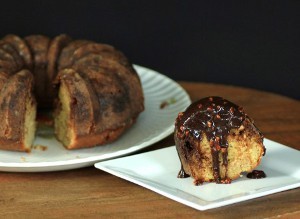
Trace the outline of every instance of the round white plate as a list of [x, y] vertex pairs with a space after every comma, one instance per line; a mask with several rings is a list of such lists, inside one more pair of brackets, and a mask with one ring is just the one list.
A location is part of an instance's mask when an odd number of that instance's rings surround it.
[[144, 92], [145, 100], [145, 110], [138, 118], [136, 124], [132, 127], [115, 142], [107, 145], [86, 149], [73, 150], [71, 151], [64, 148], [61, 143], [57, 141], [54, 137], [44, 137], [38, 134], [36, 137], [33, 146], [41, 145], [46, 147], [36, 147], [30, 153], [16, 152], [0, 150], [0, 171], [21, 172], [38, 172], [55, 171], [73, 169], [94, 165], [94, 163], [104, 160], [114, 158], [132, 153], [155, 143], [173, 133], [175, 119], [177, 116], [178, 112], [184, 111], [186, 107], [190, 105], [191, 101], [188, 95], [176, 82], [165, 76], [147, 68], [135, 65], [135, 68], [140, 76]]

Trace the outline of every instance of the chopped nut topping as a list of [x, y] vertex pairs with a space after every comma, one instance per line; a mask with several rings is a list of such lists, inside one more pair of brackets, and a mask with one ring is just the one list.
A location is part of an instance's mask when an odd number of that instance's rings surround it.
[[242, 125], [241, 125], [238, 130], [241, 131], [245, 129], [246, 128]]
[[210, 127], [212, 126], [212, 123], [209, 121], [207, 121], [207, 126]]

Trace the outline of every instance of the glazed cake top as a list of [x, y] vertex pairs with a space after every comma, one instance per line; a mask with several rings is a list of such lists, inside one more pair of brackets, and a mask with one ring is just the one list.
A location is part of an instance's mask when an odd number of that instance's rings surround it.
[[228, 145], [226, 138], [232, 128], [239, 128], [247, 116], [242, 108], [231, 102], [221, 97], [214, 96], [201, 99], [195, 102], [188, 107], [185, 112], [179, 114], [176, 120], [176, 127], [178, 128], [178, 132], [181, 133], [182, 137], [187, 134], [191, 134], [199, 140], [204, 132], [209, 140], [218, 141], [221, 147], [227, 147]]

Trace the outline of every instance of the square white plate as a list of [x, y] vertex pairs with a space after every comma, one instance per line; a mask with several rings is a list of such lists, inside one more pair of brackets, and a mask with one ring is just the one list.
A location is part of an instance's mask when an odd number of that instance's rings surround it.
[[265, 139], [264, 144], [267, 149], [266, 154], [261, 163], [256, 169], [262, 170], [266, 173], [267, 177], [262, 179], [249, 179], [245, 176], [235, 180], [230, 184], [205, 183], [199, 186], [194, 186], [192, 178], [179, 179], [177, 176], [181, 166], [175, 146], [140, 154], [97, 163], [96, 162], [95, 167], [119, 177], [142, 186], [169, 198], [199, 210], [206, 210], [244, 201], [279, 192], [299, 187], [300, 185], [300, 151], [288, 147], [273, 141]]

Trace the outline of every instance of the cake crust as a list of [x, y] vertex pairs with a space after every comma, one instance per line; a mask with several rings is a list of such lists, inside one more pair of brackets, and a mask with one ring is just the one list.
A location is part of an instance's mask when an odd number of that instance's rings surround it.
[[0, 141], [1, 149], [21, 151], [30, 151], [31, 145], [25, 145], [26, 140], [25, 137], [27, 131], [35, 132], [35, 127], [32, 127], [33, 130], [25, 130], [25, 117], [27, 108], [26, 103], [30, 104], [35, 110], [36, 104], [33, 94], [32, 95], [33, 79], [32, 74], [27, 70], [23, 70], [10, 77], [4, 87], [1, 91], [0, 96], [0, 109], [2, 113], [0, 113], [0, 120], [4, 122], [0, 125]]
[[63, 48], [67, 46], [72, 40], [73, 39], [69, 36], [65, 34], [61, 34], [52, 39], [50, 43], [47, 56], [48, 58], [47, 72], [48, 72], [49, 83], [53, 81], [55, 79], [57, 72], [57, 60]]
[[[22, 58], [19, 54], [18, 52], [12, 44], [6, 41], [2, 40], [0, 42], [0, 48], [4, 50], [10, 54], [14, 59], [14, 61], [16, 68], [13, 70], [16, 71], [21, 70], [22, 66], [23, 68], [24, 63]], [[13, 73], [15, 73], [14, 71]]]
[[73, 62], [72, 55], [73, 55], [75, 50], [80, 47], [86, 44], [91, 43], [91, 41], [87, 40], [75, 40], [71, 42], [64, 48], [63, 49], [58, 59], [58, 70], [63, 70], [61, 69], [67, 68], [71, 66]]
[[1, 48], [0, 49], [0, 59], [3, 60], [15, 63], [14, 57], [9, 53]]
[[48, 99], [44, 96], [47, 92], [46, 88], [48, 87], [46, 83], [47, 83], [47, 65], [48, 63], [47, 54], [50, 41], [50, 38], [46, 36], [42, 35], [31, 35], [31, 36], [24, 37], [27, 44], [28, 44], [32, 52], [34, 63], [33, 67], [33, 71], [34, 77], [37, 82], [36, 84], [35, 82], [35, 87], [34, 91], [39, 107], [46, 108], [52, 105], [51, 100]]
[[32, 63], [33, 63], [32, 59], [32, 55], [30, 50], [28, 46], [24, 40], [18, 36], [13, 34], [8, 34], [2, 39], [5, 41], [10, 43], [18, 52], [21, 57], [22, 57], [25, 64], [25, 67], [30, 70], [32, 69]]
[[57, 60], [60, 54], [62, 49], [71, 42], [72, 38], [64, 33], [53, 38], [50, 43], [47, 55], [47, 61], [48, 59], [47, 68], [47, 72], [45, 84], [47, 92], [46, 94], [48, 100], [49, 98], [49, 102], [53, 102], [53, 101], [57, 94], [57, 92], [53, 84], [54, 79], [55, 80], [57, 72]]

